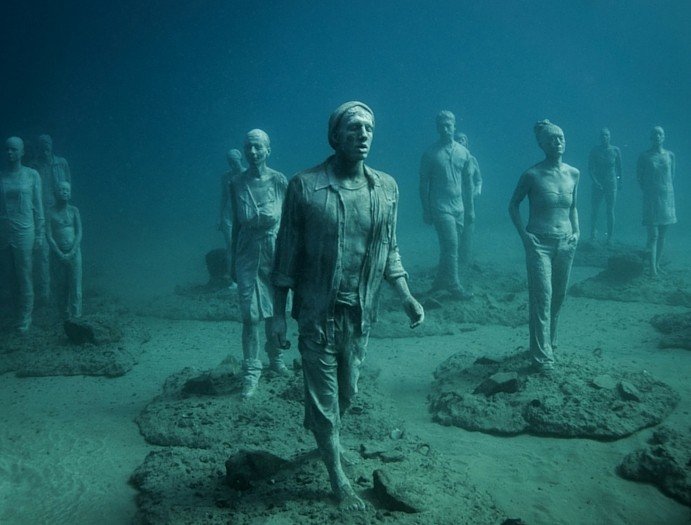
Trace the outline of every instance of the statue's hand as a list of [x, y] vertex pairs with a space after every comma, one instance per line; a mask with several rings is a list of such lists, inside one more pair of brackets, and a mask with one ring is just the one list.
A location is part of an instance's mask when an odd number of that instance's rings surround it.
[[275, 346], [282, 349], [286, 349], [290, 348], [290, 342], [286, 340], [287, 328], [286, 318], [284, 314], [275, 314], [272, 320], [270, 334]]
[[410, 296], [405, 299], [403, 304], [405, 312], [410, 320], [410, 327], [415, 328], [421, 324], [424, 320], [424, 308], [414, 297]]
[[538, 244], [538, 240], [536, 236], [528, 232], [525, 232], [523, 236], [521, 237], [523, 242], [526, 247], [534, 246]]

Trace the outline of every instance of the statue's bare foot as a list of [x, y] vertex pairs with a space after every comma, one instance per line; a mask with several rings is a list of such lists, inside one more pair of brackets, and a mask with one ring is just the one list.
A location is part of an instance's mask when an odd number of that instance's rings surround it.
[[366, 510], [366, 506], [363, 500], [357, 496], [355, 492], [349, 484], [340, 486], [336, 491], [335, 489], [334, 494], [339, 503], [339, 509], [346, 511], [362, 511]]

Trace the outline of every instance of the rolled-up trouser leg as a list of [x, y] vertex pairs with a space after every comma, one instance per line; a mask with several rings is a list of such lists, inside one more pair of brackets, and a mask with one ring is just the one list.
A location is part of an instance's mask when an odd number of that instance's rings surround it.
[[459, 222], [458, 218], [450, 214], [437, 214], [433, 220], [438, 237], [440, 252], [436, 278], [433, 287], [435, 289], [460, 289], [460, 283], [458, 274], [460, 237], [463, 229], [462, 218]]
[[315, 432], [327, 433], [340, 429], [340, 417], [350, 405], [358, 389], [357, 385], [360, 373], [360, 369], [366, 353], [368, 334], [362, 334], [359, 320], [361, 315], [358, 307], [338, 306], [334, 323], [336, 330], [335, 345], [319, 343], [300, 336], [299, 345], [302, 359], [305, 388], [305, 427]]

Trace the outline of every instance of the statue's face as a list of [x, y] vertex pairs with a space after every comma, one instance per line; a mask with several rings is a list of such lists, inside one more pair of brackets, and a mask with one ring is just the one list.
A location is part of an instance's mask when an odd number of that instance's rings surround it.
[[437, 130], [439, 135], [441, 139], [446, 141], [453, 140], [455, 133], [455, 122], [450, 119], [444, 119], [437, 123]]
[[662, 145], [665, 139], [665, 134], [663, 128], [657, 126], [652, 129], [651, 135], [651, 140], [654, 146], [658, 146]]
[[468, 148], [468, 144], [469, 144], [467, 135], [463, 134], [459, 134], [461, 135], [458, 135], [457, 142], [463, 146], [467, 148]]
[[565, 150], [565, 138], [562, 130], [555, 127], [554, 129], [545, 135], [540, 144], [540, 146], [548, 157], [562, 155]]
[[42, 157], [46, 158], [50, 158], [52, 156], [53, 152], [52, 148], [52, 144], [46, 141], [41, 141], [39, 144], [39, 153]]
[[339, 155], [350, 161], [358, 161], [366, 159], [369, 153], [373, 139], [374, 125], [372, 117], [369, 113], [361, 109], [355, 109], [347, 113], [341, 121], [338, 128], [335, 133], [336, 137], [336, 150]]
[[251, 135], [246, 139], [244, 148], [247, 161], [254, 166], [259, 166], [266, 162], [270, 154], [270, 149], [265, 140], [258, 136]]
[[70, 184], [66, 182], [62, 182], [56, 187], [55, 194], [56, 198], [60, 201], [69, 201], [71, 197], [71, 188]]
[[603, 146], [609, 146], [611, 139], [611, 135], [610, 131], [606, 128], [605, 128], [601, 130], [600, 135], [600, 141]]
[[8, 138], [5, 144], [6, 150], [6, 160], [10, 163], [14, 163], [21, 160], [23, 156], [24, 152], [24, 147], [23, 143], [20, 139], [16, 137]]

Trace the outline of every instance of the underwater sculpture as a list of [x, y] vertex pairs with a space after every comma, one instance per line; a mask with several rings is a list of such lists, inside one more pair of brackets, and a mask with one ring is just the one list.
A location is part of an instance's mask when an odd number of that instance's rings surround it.
[[24, 153], [24, 141], [18, 137], [9, 137], [5, 143], [4, 168], [0, 173], [0, 259], [5, 269], [0, 273], [7, 282], [15, 278], [18, 284], [18, 313], [17, 328], [20, 333], [26, 333], [30, 328], [34, 303], [34, 290], [32, 278], [33, 262], [33, 253], [35, 248], [40, 251], [45, 240], [45, 225], [40, 174], [36, 171], [21, 164]]
[[[467, 265], [472, 262], [473, 250], [473, 241], [476, 217], [475, 210], [475, 200], [481, 195], [483, 181], [481, 171], [476, 157], [470, 154], [470, 169], [463, 173], [463, 187], [464, 225], [460, 240], [460, 248], [459, 261], [461, 265]], [[456, 139], [462, 146], [469, 150], [469, 139], [465, 133], [459, 133]]]
[[283, 350], [274, 344], [269, 332], [271, 319], [274, 314], [274, 292], [270, 279], [274, 261], [275, 244], [287, 185], [287, 180], [283, 174], [268, 167], [267, 163], [271, 150], [269, 137], [263, 130], [255, 129], [246, 134], [244, 148], [249, 167], [231, 180], [230, 197], [232, 208], [231, 265], [231, 279], [237, 283], [240, 308], [243, 322], [242, 340], [243, 354], [243, 399], [253, 396], [263, 369], [259, 356], [259, 324], [264, 320], [266, 340], [265, 348], [270, 360], [270, 370], [280, 374], [288, 373], [283, 360]]
[[81, 250], [82, 226], [79, 209], [69, 203], [71, 198], [71, 186], [69, 182], [64, 181], [57, 184], [54, 190], [55, 194], [55, 203], [46, 211], [46, 221], [47, 239], [52, 251], [53, 260], [50, 265], [57, 276], [56, 286], [61, 288], [59, 298], [63, 302], [68, 319], [80, 318], [82, 314], [82, 259]]
[[423, 219], [426, 224], [433, 224], [438, 236], [440, 251], [437, 273], [432, 290], [448, 290], [455, 298], [468, 299], [473, 296], [462, 288], [459, 278], [459, 263], [461, 240], [464, 224], [463, 178], [469, 176], [471, 167], [471, 156], [466, 148], [454, 140], [455, 128], [455, 115], [449, 111], [443, 110], [436, 116], [436, 123], [439, 140], [424, 153], [421, 160], [419, 189], [423, 212]]
[[611, 145], [611, 134], [609, 128], [603, 128], [600, 132], [600, 144], [591, 150], [588, 162], [588, 171], [592, 182], [591, 195], [591, 221], [590, 240], [594, 241], [596, 237], [596, 228], [598, 214], [603, 198], [606, 204], [606, 217], [607, 223], [606, 244], [611, 243], [615, 221], [615, 209], [617, 193], [621, 186], [622, 169], [621, 162], [621, 153], [619, 148]]
[[273, 280], [276, 287], [275, 312], [272, 331], [278, 345], [286, 345], [285, 305], [288, 289], [294, 290], [293, 317], [297, 319], [305, 387], [305, 427], [312, 431], [329, 474], [332, 491], [343, 509], [364, 510], [364, 503], [355, 493], [342, 468], [340, 438], [341, 419], [357, 392], [361, 365], [365, 357], [371, 324], [376, 318], [377, 301], [382, 280], [387, 280], [397, 291], [413, 328], [424, 320], [424, 309], [411, 295], [397, 245], [396, 234], [398, 187], [392, 176], [367, 167], [364, 163], [370, 150], [375, 124], [372, 110], [364, 103], [353, 101], [340, 105], [329, 117], [328, 141], [336, 153], [321, 164], [298, 174], [290, 181], [277, 243], [276, 262]]
[[675, 175], [675, 158], [674, 153], [663, 148], [665, 137], [663, 127], [655, 126], [650, 133], [651, 147], [639, 156], [637, 167], [637, 178], [643, 194], [643, 225], [647, 226], [647, 250], [650, 275], [656, 276], [660, 268], [660, 260], [663, 250], [668, 226], [677, 222], [675, 206], [673, 182]]
[[[560, 310], [566, 294], [570, 272], [580, 232], [576, 204], [577, 189], [580, 173], [577, 169], [561, 161], [565, 148], [565, 139], [562, 129], [546, 120], [536, 123], [534, 130], [540, 148], [544, 151], [546, 159], [522, 173], [509, 203], [509, 215], [523, 242], [526, 254], [529, 295], [529, 324], [531, 356], [538, 368], [548, 370], [554, 367], [554, 349], [557, 343], [557, 326]], [[529, 220], [525, 227], [520, 214], [520, 204], [527, 195], [529, 204]]]
[[227, 268], [232, 269], [232, 263], [231, 254], [232, 228], [232, 208], [230, 196], [230, 184], [235, 177], [242, 172], [243, 168], [242, 161], [242, 153], [236, 149], [230, 149], [226, 155], [229, 168], [221, 177], [221, 184], [218, 229], [223, 235], [226, 247]]
[[[37, 156], [29, 166], [36, 170], [40, 175], [42, 187], [42, 200], [44, 210], [48, 210], [55, 202], [55, 193], [60, 182], [71, 182], [71, 173], [69, 165], [66, 159], [54, 154], [52, 137], [47, 134], [41, 134], [37, 140], [38, 145]], [[50, 269], [50, 248], [48, 242], [42, 242], [38, 247], [34, 264], [37, 268], [36, 277], [37, 294], [44, 302], [48, 300], [51, 288], [50, 283], [51, 274]]]

